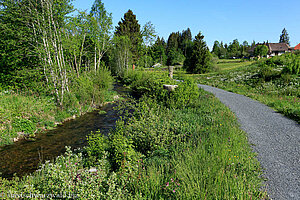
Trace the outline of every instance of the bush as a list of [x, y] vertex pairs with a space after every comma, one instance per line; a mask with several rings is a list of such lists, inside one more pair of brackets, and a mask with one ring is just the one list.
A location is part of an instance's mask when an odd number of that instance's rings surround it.
[[79, 110], [83, 112], [82, 108], [87, 105], [96, 107], [95, 106], [99, 105], [104, 102], [105, 98], [105, 93], [107, 90], [112, 88], [113, 78], [110, 73], [108, 69], [103, 67], [96, 72], [92, 71], [83, 73], [78, 77], [72, 77], [72, 81], [70, 91], [71, 92], [67, 93], [65, 98], [64, 103], [65, 108], [72, 108], [72, 114], [77, 114], [75, 110]]
[[31, 121], [27, 119], [21, 118], [15, 118], [13, 121], [12, 125], [13, 129], [17, 132], [23, 132], [25, 134], [33, 134], [36, 129], [36, 125]]
[[177, 108], [182, 108], [187, 106], [192, 102], [198, 99], [199, 97], [199, 89], [194, 79], [190, 78], [185, 78], [185, 80], [181, 83], [179, 83], [177, 88], [174, 91], [170, 93], [170, 96], [166, 103], [169, 104], [170, 107]]

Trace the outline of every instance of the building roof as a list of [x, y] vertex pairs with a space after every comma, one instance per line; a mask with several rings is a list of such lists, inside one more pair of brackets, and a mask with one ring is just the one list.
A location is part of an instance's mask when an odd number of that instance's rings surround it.
[[284, 43], [267, 43], [267, 45], [269, 49], [270, 52], [281, 51], [289, 51], [290, 47], [288, 44]]
[[300, 50], [300, 43], [294, 47], [294, 50]]

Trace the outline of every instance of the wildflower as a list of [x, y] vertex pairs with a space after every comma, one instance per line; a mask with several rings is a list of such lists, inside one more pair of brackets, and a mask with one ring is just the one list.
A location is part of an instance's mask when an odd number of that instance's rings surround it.
[[96, 168], [92, 168], [88, 171], [91, 172], [97, 172], [97, 169]]
[[175, 189], [174, 188], [173, 193], [175, 193]]
[[174, 182], [173, 178], [171, 178], [171, 181]]
[[169, 182], [167, 182], [166, 185], [167, 188], [169, 186]]

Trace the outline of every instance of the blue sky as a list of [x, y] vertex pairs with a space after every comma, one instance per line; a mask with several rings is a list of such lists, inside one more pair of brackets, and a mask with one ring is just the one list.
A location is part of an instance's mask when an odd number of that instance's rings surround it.
[[[215, 40], [221, 41], [228, 43], [237, 38], [241, 44], [245, 40], [250, 43], [254, 40], [257, 42], [269, 41], [270, 42], [278, 42], [282, 29], [286, 28], [290, 38], [291, 46], [294, 46], [300, 43], [300, 0], [149, 0], [102, 0], [107, 11], [112, 13], [114, 27], [119, 22], [126, 12], [130, 9], [135, 13], [142, 27], [146, 22], [151, 21], [154, 26], [158, 36], [164, 37], [166, 41], [170, 33], [184, 30], [190, 28], [194, 37], [200, 30], [203, 34], [208, 45], [211, 48]], [[94, 1], [95, 0], [74, 0], [73, 4], [75, 8], [89, 11]]]

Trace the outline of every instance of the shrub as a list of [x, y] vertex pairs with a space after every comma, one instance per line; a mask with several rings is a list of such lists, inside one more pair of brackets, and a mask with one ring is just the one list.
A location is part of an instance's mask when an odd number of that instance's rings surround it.
[[199, 88], [198, 88], [196, 83], [195, 83], [194, 79], [190, 78], [185, 78], [184, 82], [180, 83], [179, 83], [178, 87], [174, 91], [170, 93], [170, 96], [166, 103], [169, 104], [170, 107], [177, 108], [182, 108], [188, 105], [193, 101], [195, 101], [199, 96]]
[[36, 129], [36, 125], [31, 121], [27, 119], [23, 118], [15, 118], [13, 121], [12, 125], [13, 129], [17, 132], [22, 132], [26, 134], [33, 134]]

